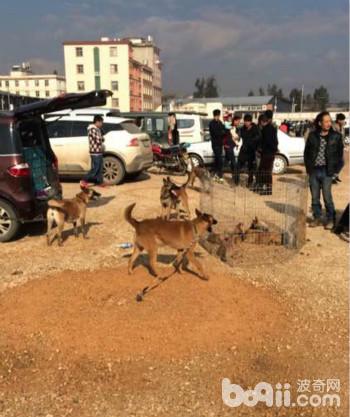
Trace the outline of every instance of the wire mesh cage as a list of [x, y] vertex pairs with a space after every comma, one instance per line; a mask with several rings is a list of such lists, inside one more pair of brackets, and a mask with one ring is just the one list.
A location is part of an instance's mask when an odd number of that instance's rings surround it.
[[305, 174], [297, 174], [286, 177], [274, 177], [272, 186], [264, 187], [258, 187], [250, 184], [248, 175], [241, 176], [240, 183], [236, 185], [234, 181], [221, 184], [213, 182], [210, 186], [209, 192], [201, 194], [200, 202], [201, 210], [213, 215], [218, 221], [215, 231], [205, 240], [201, 242], [203, 247], [229, 264], [241, 263], [254, 265], [258, 262], [276, 262], [292, 255], [293, 251], [301, 248], [305, 242], [306, 232], [307, 198], [308, 194], [307, 179]]

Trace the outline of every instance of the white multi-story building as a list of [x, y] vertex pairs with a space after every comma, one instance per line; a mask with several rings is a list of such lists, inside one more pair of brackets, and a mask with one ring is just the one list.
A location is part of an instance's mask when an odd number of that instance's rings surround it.
[[159, 64], [155, 66], [159, 69], [155, 71], [154, 58], [147, 60], [139, 50], [141, 46], [134, 44], [133, 39], [112, 39], [104, 37], [97, 41], [64, 41], [64, 50], [65, 68], [68, 92], [75, 92], [90, 91], [96, 89], [107, 89], [113, 91], [113, 96], [107, 100], [106, 106], [127, 112], [132, 111], [153, 110], [159, 107], [159, 96], [161, 100], [161, 68]]
[[9, 75], [0, 75], [0, 91], [22, 96], [38, 98], [51, 98], [66, 92], [66, 84], [65, 77], [55, 74], [34, 74], [31, 69], [30, 63], [24, 63], [22, 64], [13, 66]]

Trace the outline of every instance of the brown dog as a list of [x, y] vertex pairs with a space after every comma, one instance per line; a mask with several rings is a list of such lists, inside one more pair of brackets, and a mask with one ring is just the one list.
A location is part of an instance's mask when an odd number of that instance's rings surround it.
[[201, 184], [203, 191], [207, 193], [209, 192], [211, 179], [209, 171], [204, 167], [199, 166], [195, 166], [192, 159], [190, 158], [191, 171], [190, 172], [190, 178], [189, 183], [192, 188], [194, 188], [194, 184], [197, 177], [198, 178]]
[[161, 218], [169, 220], [171, 215], [171, 211], [174, 210], [176, 211], [176, 218], [180, 217], [179, 216], [179, 208], [180, 202], [185, 209], [187, 216], [190, 217], [190, 213], [186, 188], [190, 180], [190, 175], [188, 175], [188, 178], [185, 184], [179, 185], [175, 184], [169, 177], [163, 178], [163, 185], [161, 189], [160, 200], [162, 209]]
[[[62, 246], [62, 233], [65, 222], [72, 223], [74, 227], [75, 236], [78, 237], [79, 234], [77, 224], [80, 220], [81, 230], [84, 238], [86, 238], [87, 232], [85, 226], [85, 222], [87, 205], [90, 200], [95, 200], [102, 195], [90, 188], [82, 188], [82, 190], [75, 198], [71, 199], [55, 200], [55, 199], [48, 201], [47, 222], [48, 226], [47, 233], [47, 244], [51, 245], [53, 240], [57, 235], [58, 239], [58, 245]], [[57, 230], [52, 240], [50, 240], [51, 231], [54, 223], [55, 222], [57, 226]]]
[[133, 265], [139, 254], [144, 250], [148, 252], [151, 269], [153, 274], [157, 277], [156, 263], [158, 246], [163, 245], [169, 246], [177, 250], [178, 254], [174, 263], [175, 265], [186, 256], [188, 260], [194, 264], [203, 278], [208, 279], [201, 265], [194, 255], [194, 249], [199, 238], [206, 232], [211, 230], [212, 226], [218, 222], [212, 216], [196, 210], [196, 218], [192, 220], [178, 221], [171, 221], [159, 218], [153, 219], [147, 219], [142, 221], [138, 221], [132, 217], [132, 212], [136, 204], [132, 204], [125, 209], [125, 220], [130, 223], [135, 230], [136, 234], [134, 244], [134, 251], [129, 261], [128, 271], [130, 275], [133, 269]]

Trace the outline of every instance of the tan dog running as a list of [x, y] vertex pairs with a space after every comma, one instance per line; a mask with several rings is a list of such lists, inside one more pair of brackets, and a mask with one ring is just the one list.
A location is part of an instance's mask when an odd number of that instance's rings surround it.
[[140, 253], [145, 250], [149, 255], [150, 266], [153, 274], [157, 277], [158, 275], [156, 268], [157, 255], [158, 247], [162, 245], [170, 246], [178, 251], [177, 257], [174, 263], [176, 265], [181, 260], [181, 265], [183, 260], [183, 256], [195, 265], [204, 279], [208, 279], [200, 263], [196, 258], [194, 254], [195, 247], [199, 238], [212, 229], [212, 225], [217, 224], [217, 221], [209, 214], [202, 213], [196, 209], [196, 218], [192, 220], [178, 221], [171, 221], [159, 218], [138, 221], [132, 217], [132, 212], [135, 206], [135, 203], [126, 208], [125, 213], [125, 220], [130, 223], [136, 232], [134, 244], [134, 251], [129, 261], [128, 270], [130, 275], [133, 270], [133, 265]]
[[[85, 226], [86, 212], [88, 201], [96, 199], [102, 195], [90, 188], [82, 188], [82, 190], [74, 199], [51, 200], [48, 202], [47, 221], [48, 226], [47, 233], [47, 244], [50, 246], [55, 237], [58, 236], [58, 245], [62, 246], [62, 231], [63, 231], [65, 222], [72, 223], [74, 227], [75, 236], [78, 237], [79, 233], [77, 223], [80, 222], [82, 234], [85, 239], [87, 236], [87, 231]], [[51, 232], [54, 222], [57, 226], [57, 230], [52, 240], [50, 238]]]

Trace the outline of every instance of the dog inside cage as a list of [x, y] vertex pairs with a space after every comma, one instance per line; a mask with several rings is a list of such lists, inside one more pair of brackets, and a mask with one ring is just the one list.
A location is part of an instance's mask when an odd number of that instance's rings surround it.
[[291, 255], [293, 249], [300, 249], [305, 241], [306, 230], [307, 196], [308, 191], [306, 176], [302, 174], [295, 174], [288, 178], [280, 177], [274, 177], [268, 192], [262, 193], [259, 187], [248, 185], [248, 181], [242, 176], [239, 184], [231, 183], [218, 184], [213, 182], [208, 193], [201, 193], [201, 210], [211, 214], [219, 221], [215, 231], [202, 242], [202, 246], [207, 250], [229, 264], [237, 264], [237, 262], [245, 262], [252, 263], [282, 259]]

